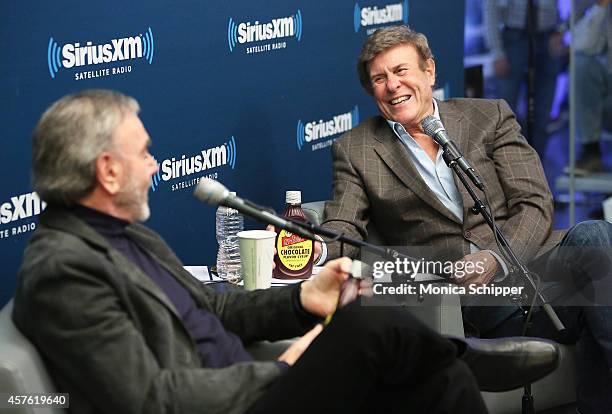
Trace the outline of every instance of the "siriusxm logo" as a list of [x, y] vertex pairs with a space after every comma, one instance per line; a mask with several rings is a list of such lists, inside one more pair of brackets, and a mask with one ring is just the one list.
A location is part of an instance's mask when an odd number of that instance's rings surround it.
[[379, 8], [376, 6], [365, 7], [361, 8], [358, 3], [355, 3], [354, 10], [354, 30], [357, 33], [361, 27], [366, 27], [374, 25], [378, 25], [403, 22], [404, 24], [408, 24], [409, 8], [408, 0], [404, 0], [403, 2], [388, 4], [386, 6]]
[[253, 23], [249, 22], [236, 23], [230, 16], [228, 23], [227, 35], [228, 45], [230, 52], [234, 50], [238, 44], [242, 44], [286, 38], [295, 37], [298, 42], [301, 41], [302, 29], [302, 17], [301, 12], [298, 8], [296, 14], [290, 16], [279, 18], [275, 18], [268, 22], [261, 22], [257, 20]]
[[159, 168], [158, 172], [151, 178], [152, 190], [156, 191], [161, 182], [184, 177], [197, 173], [205, 172], [220, 166], [227, 165], [234, 169], [236, 165], [237, 151], [237, 147], [233, 135], [227, 142], [219, 146], [211, 148], [203, 149], [198, 153], [192, 156], [182, 155], [179, 159], [172, 157], [164, 160], [158, 164]]
[[17, 196], [11, 197], [10, 201], [4, 203], [0, 205], [0, 224], [7, 224], [14, 221], [31, 217], [40, 214], [47, 204], [40, 199], [36, 192], [29, 192], [31, 193], [22, 194]]
[[42, 212], [46, 206], [46, 202], [42, 201], [36, 192], [31, 192], [11, 197], [9, 201], [0, 204], [0, 224], [3, 225], [18, 222], [9, 227], [0, 227], [0, 239], [4, 239], [23, 234], [32, 231], [36, 229], [36, 223], [33, 219], [24, 223], [23, 220], [34, 217]]
[[107, 43], [94, 45], [92, 41], [87, 41], [84, 46], [79, 43], [66, 43], [61, 48], [51, 36], [48, 44], [47, 57], [48, 66], [51, 77], [54, 79], [60, 68], [68, 69], [77, 67], [144, 58], [150, 64], [152, 64], [155, 46], [151, 27], [143, 34], [131, 37], [112, 39]]
[[[298, 149], [301, 150], [304, 145], [311, 142], [343, 133], [351, 129], [359, 123], [359, 110], [357, 105], [353, 110], [348, 112], [336, 115], [330, 119], [326, 120], [313, 121], [304, 123], [300, 120], [297, 121], [296, 136]], [[321, 146], [313, 147], [313, 151], [320, 148], [331, 145], [332, 140], [328, 140], [327, 145]]]

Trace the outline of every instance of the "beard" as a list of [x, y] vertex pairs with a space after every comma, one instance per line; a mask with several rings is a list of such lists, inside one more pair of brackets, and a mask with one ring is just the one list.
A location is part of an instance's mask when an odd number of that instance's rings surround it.
[[145, 222], [150, 216], [150, 209], [148, 203], [148, 186], [145, 188], [139, 188], [139, 187], [133, 178], [128, 178], [127, 182], [119, 192], [115, 195], [115, 205], [128, 213], [132, 217], [133, 221], [138, 221]]

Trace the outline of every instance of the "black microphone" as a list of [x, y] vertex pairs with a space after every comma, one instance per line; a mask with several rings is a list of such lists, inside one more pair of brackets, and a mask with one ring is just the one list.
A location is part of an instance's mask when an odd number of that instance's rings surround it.
[[425, 133], [441, 146], [446, 155], [447, 153], [450, 160], [449, 162], [445, 157], [445, 161], [450, 165], [453, 161], [457, 163], [461, 169], [480, 190], [484, 191], [484, 185], [481, 179], [465, 158], [463, 156], [456, 145], [448, 135], [440, 120], [431, 115], [430, 115], [421, 120], [421, 125]]
[[270, 224], [296, 234], [302, 237], [313, 240], [315, 239], [314, 234], [298, 225], [262, 208], [258, 207], [246, 200], [240, 198], [230, 193], [228, 189], [218, 181], [208, 178], [202, 178], [196, 187], [194, 194], [200, 201], [210, 204], [227, 206], [236, 210], [243, 214], [266, 224]]

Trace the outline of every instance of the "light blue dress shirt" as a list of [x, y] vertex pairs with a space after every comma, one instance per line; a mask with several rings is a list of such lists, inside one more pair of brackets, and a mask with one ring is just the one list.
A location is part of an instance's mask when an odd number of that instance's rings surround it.
[[[398, 122], [386, 120], [400, 140], [408, 150], [408, 153], [415, 167], [429, 188], [436, 196], [459, 220], [463, 221], [463, 206], [461, 197], [453, 178], [453, 172], [447, 165], [443, 158], [443, 152], [440, 146], [434, 162], [418, 143], [408, 134], [403, 126]], [[434, 100], [434, 112], [433, 116], [440, 120], [437, 102]]]

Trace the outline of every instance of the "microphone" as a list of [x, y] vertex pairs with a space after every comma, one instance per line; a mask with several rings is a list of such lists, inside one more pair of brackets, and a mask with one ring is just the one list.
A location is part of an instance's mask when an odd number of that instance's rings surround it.
[[455, 144], [448, 135], [440, 120], [431, 115], [430, 115], [421, 120], [421, 125], [425, 133], [441, 146], [443, 150], [448, 156], [450, 161], [445, 157], [445, 160], [450, 167], [452, 162], [456, 162], [464, 173], [467, 175], [477, 188], [484, 191], [484, 185], [481, 179], [469, 163], [463, 156]]
[[278, 228], [281, 228], [296, 234], [304, 238], [315, 240], [315, 237], [313, 233], [298, 225], [251, 203], [232, 194], [229, 191], [224, 185], [217, 181], [209, 178], [202, 178], [196, 187], [194, 194], [200, 201], [209, 204], [226, 206], [232, 208], [249, 217], [266, 224], [271, 224]]

